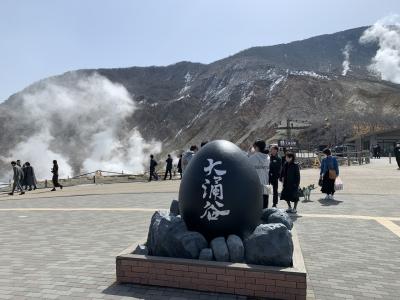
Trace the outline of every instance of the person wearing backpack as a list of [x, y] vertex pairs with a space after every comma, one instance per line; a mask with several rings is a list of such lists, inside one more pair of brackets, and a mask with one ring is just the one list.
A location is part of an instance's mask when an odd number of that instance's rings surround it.
[[339, 168], [338, 163], [336, 157], [333, 157], [330, 149], [327, 148], [322, 151], [327, 156], [322, 160], [321, 165], [320, 176], [320, 180], [322, 180], [322, 185], [321, 192], [326, 194], [325, 200], [334, 200], [333, 196], [335, 192], [335, 181], [339, 173]]

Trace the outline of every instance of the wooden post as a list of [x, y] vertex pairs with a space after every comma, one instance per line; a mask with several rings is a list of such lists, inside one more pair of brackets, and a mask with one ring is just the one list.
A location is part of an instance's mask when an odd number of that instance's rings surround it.
[[93, 179], [93, 183], [96, 184], [96, 176], [94, 174]]
[[45, 183], [45, 188], [49, 187], [48, 186], [48, 183], [46, 178]]

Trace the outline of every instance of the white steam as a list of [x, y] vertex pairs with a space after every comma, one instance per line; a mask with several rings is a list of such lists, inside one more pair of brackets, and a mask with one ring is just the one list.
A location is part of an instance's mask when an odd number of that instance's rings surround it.
[[342, 76], [346, 76], [348, 71], [350, 70], [350, 52], [352, 48], [351, 44], [352, 43], [348, 42], [342, 52], [342, 53], [344, 56], [344, 60], [342, 64], [343, 69], [342, 74]]
[[369, 67], [371, 71], [381, 76], [382, 80], [386, 80], [400, 84], [400, 15], [393, 15], [378, 21], [364, 32], [360, 39], [360, 43], [369, 43], [374, 42], [379, 44], [379, 48]]
[[38, 178], [47, 178], [51, 175], [50, 170], [53, 158], [59, 161], [60, 177], [72, 176], [82, 172], [89, 172], [97, 170], [130, 173], [142, 172], [149, 152], [156, 154], [161, 152], [161, 143], [153, 141], [147, 143], [135, 128], [130, 128], [126, 118], [131, 116], [135, 109], [135, 105], [128, 92], [122, 85], [116, 84], [97, 74], [86, 76], [70, 73], [65, 80], [55, 79], [50, 79], [44, 82], [36, 88], [22, 92], [19, 115], [26, 122], [35, 129], [35, 134], [17, 145], [11, 152], [7, 160], [18, 159], [31, 162], [34, 167]]

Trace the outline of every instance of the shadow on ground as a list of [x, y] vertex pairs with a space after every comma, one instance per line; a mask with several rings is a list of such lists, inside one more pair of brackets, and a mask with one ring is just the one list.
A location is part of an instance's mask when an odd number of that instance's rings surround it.
[[338, 205], [343, 202], [343, 201], [332, 199], [328, 199], [322, 198], [324, 199], [319, 199], [318, 202], [321, 203], [322, 206], [329, 206]]

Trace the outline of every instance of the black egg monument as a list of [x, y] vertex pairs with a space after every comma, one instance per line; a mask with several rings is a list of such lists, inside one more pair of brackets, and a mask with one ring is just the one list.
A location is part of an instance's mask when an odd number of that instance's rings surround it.
[[200, 232], [209, 240], [221, 236], [227, 236], [231, 234], [242, 236], [253, 231], [259, 224], [260, 216], [262, 212], [262, 189], [256, 172], [245, 153], [233, 143], [223, 140], [218, 140], [209, 143], [194, 155], [186, 169], [179, 189], [179, 208], [182, 216], [189, 230]]

